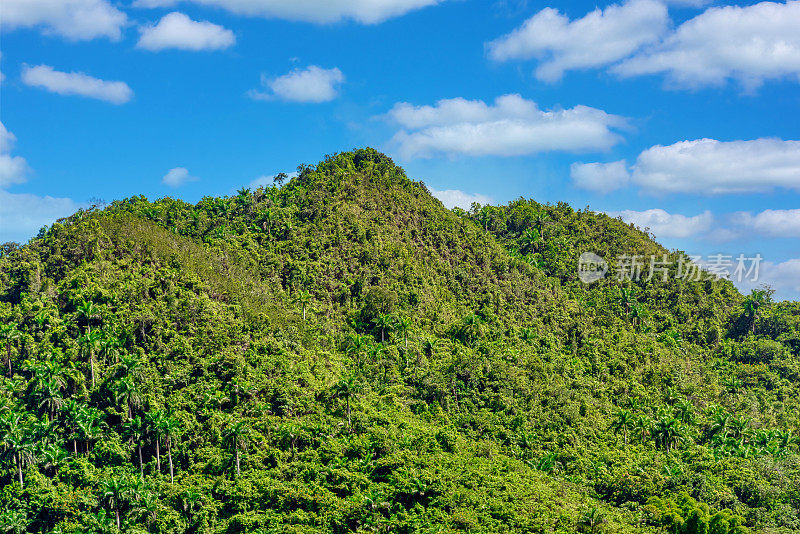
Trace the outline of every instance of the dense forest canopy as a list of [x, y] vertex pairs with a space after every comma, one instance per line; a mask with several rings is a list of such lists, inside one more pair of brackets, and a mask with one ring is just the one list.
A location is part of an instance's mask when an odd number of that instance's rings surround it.
[[[317, 165], [304, 165], [290, 182], [190, 204], [167, 197], [153, 202], [139, 196], [78, 213], [49, 227], [24, 246], [5, 244], [0, 259], [0, 454], [0, 522], [5, 532], [299, 533], [304, 532], [559, 532], [800, 533], [800, 303], [773, 301], [767, 288], [743, 297], [727, 280], [679, 278], [673, 270], [685, 254], [664, 249], [644, 232], [600, 213], [520, 199], [505, 205], [448, 210], [383, 154], [365, 149], [329, 156]], [[670, 257], [670, 276], [621, 280], [614, 258], [626, 254]], [[587, 250], [609, 259], [610, 275], [590, 285], [579, 281], [576, 259]]]

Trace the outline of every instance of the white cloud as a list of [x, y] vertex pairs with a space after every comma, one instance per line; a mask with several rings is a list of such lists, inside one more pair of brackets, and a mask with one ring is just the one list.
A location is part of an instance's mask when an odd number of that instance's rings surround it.
[[687, 216], [679, 214], [671, 214], [662, 209], [651, 209], [643, 211], [626, 210], [618, 212], [608, 212], [610, 216], [615, 217], [619, 216], [627, 223], [631, 223], [642, 229], [647, 229], [658, 238], [684, 238], [703, 234], [709, 231], [714, 221], [712, 213], [707, 211], [694, 216]]
[[19, 242], [25, 242], [36, 234], [41, 227], [52, 224], [57, 219], [71, 215], [80, 208], [86, 206], [67, 198], [57, 198], [49, 196], [39, 196], [31, 194], [13, 194], [6, 191], [0, 190], [0, 242], [14, 241]]
[[126, 83], [119, 81], [107, 81], [95, 78], [79, 72], [62, 72], [54, 70], [51, 66], [41, 65], [30, 67], [26, 65], [23, 69], [22, 76], [22, 81], [29, 86], [40, 87], [52, 92], [64, 95], [77, 95], [101, 100], [116, 104], [122, 104], [128, 102], [133, 96], [133, 92]]
[[184, 14], [177, 12], [172, 12], [162, 17], [157, 24], [140, 27], [141, 36], [138, 42], [137, 47], [153, 51], [158, 51], [170, 48], [193, 51], [226, 49], [237, 41], [233, 32], [221, 26], [205, 21], [194, 21]]
[[619, 189], [628, 185], [630, 181], [630, 174], [625, 160], [622, 160], [609, 163], [573, 163], [570, 168], [570, 176], [576, 186], [580, 188], [589, 190], [604, 194], [614, 190]]
[[295, 102], [301, 102], [318, 103], [333, 100], [338, 96], [337, 88], [345, 79], [343, 73], [337, 68], [326, 69], [313, 65], [302, 69], [298, 68], [287, 74], [271, 79], [262, 75], [261, 83], [264, 87], [269, 88], [270, 92], [249, 91], [250, 96], [255, 99], [267, 100], [275, 98]]
[[186, 168], [178, 167], [169, 170], [166, 175], [162, 179], [162, 183], [173, 188], [177, 188], [185, 184], [185, 183], [198, 180], [198, 178], [191, 176]]
[[764, 236], [771, 237], [777, 237], [800, 238], [800, 209], [778, 210], [768, 209], [754, 215], [748, 212], [741, 212], [733, 214], [731, 218], [731, 222], [751, 234], [754, 233]]
[[24, 182], [29, 169], [26, 160], [19, 156], [12, 156], [10, 153], [16, 140], [14, 134], [8, 131], [2, 122], [0, 122], [0, 188], [4, 188], [10, 185]]
[[[366, 24], [375, 24], [394, 17], [400, 16], [408, 12], [439, 3], [443, 0], [270, 0], [189, 0], [196, 4], [219, 7], [240, 15], [282, 19], [318, 23], [330, 23], [346, 20], [351, 20]], [[176, 5], [178, 0], [138, 0], [133, 4], [139, 7], [166, 7]]]
[[1, 8], [0, 25], [7, 29], [28, 28], [39, 28], [45, 34], [58, 35], [74, 41], [87, 40], [104, 37], [113, 40], [120, 40], [122, 33], [122, 27], [126, 24], [127, 18], [125, 14], [117, 9], [107, 0], [3, 0]]
[[438, 199], [449, 209], [457, 207], [468, 210], [473, 203], [478, 203], [484, 205], [492, 203], [492, 199], [485, 195], [477, 193], [473, 194], [454, 189], [446, 190], [437, 190], [433, 188], [428, 188], [432, 195]]
[[736, 79], [747, 89], [755, 89], [766, 80], [789, 77], [800, 81], [800, 0], [783, 3], [765, 2], [744, 7], [736, 6], [713, 7], [681, 25], [660, 44], [639, 54], [612, 69], [623, 76], [664, 73], [674, 85], [693, 87], [724, 84], [729, 79]]
[[657, 145], [642, 152], [637, 159], [632, 177], [632, 181], [651, 193], [688, 193], [713, 194], [767, 192], [781, 187], [800, 190], [800, 141], [786, 141], [769, 137], [755, 140], [723, 142], [711, 139], [684, 141], [667, 146]]
[[497, 61], [537, 59], [541, 62], [534, 73], [538, 79], [551, 82], [559, 80], [566, 70], [606, 66], [629, 56], [646, 45], [657, 42], [668, 28], [669, 20], [667, 9], [663, 3], [653, 0], [630, 0], [624, 3], [611, 5], [603, 10], [598, 8], [579, 19], [571, 20], [554, 8], [545, 8], [524, 22], [518, 29], [487, 44], [487, 50], [490, 58]]
[[398, 103], [387, 113], [387, 118], [401, 127], [391, 141], [403, 157], [431, 157], [439, 154], [482, 156], [490, 155], [505, 156], [525, 155], [548, 151], [605, 151], [620, 141], [621, 137], [611, 129], [626, 126], [625, 119], [597, 109], [580, 105], [570, 109], [540, 110], [535, 103], [516, 94], [498, 96], [492, 105], [488, 105], [482, 101], [459, 98], [439, 100], [435, 105], [415, 106], [408, 103]]
[[800, 298], [800, 257], [777, 263], [767, 261], [763, 261], [759, 264], [758, 271], [758, 275], [756, 280], [747, 279], [740, 282], [734, 281], [735, 285], [743, 292], [748, 292], [753, 289], [767, 285], [776, 291], [775, 297], [778, 299], [791, 299], [796, 300]]

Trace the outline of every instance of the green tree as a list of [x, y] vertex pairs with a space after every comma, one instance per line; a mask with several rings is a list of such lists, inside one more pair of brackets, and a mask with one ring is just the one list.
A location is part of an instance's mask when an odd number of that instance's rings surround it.
[[116, 521], [116, 527], [118, 531], [121, 527], [120, 509], [123, 503], [127, 498], [130, 490], [129, 484], [125, 477], [113, 475], [103, 479], [101, 483], [102, 498], [114, 512]]
[[763, 288], [761, 289], [753, 289], [743, 303], [743, 312], [748, 324], [748, 329], [751, 333], [755, 331], [756, 323], [763, 309], [769, 306], [771, 303], [772, 290]]
[[652, 434], [657, 447], [663, 448], [667, 453], [680, 442], [683, 437], [683, 433], [680, 425], [680, 421], [670, 416], [663, 416], [656, 421], [653, 427]]
[[240, 459], [241, 451], [248, 446], [251, 432], [249, 427], [245, 421], [238, 421], [229, 425], [224, 435], [224, 443], [229, 449], [233, 449], [235, 462], [236, 473], [237, 479], [240, 475]]
[[302, 311], [302, 316], [304, 323], [306, 319], [306, 311], [308, 306], [311, 301], [311, 296], [309, 292], [301, 289], [295, 298], [295, 302], [301, 305]]
[[407, 348], [408, 346], [408, 334], [411, 324], [410, 318], [403, 316], [397, 317], [396, 327], [403, 337], [404, 343], [404, 347]]
[[627, 446], [628, 440], [628, 431], [633, 428], [634, 420], [632, 413], [628, 410], [622, 409], [616, 412], [612, 421], [611, 427], [615, 434], [623, 434], [624, 442]]
[[605, 515], [602, 511], [595, 507], [593, 507], [584, 513], [579, 522], [579, 525], [582, 529], [590, 534], [596, 534], [600, 531], [601, 527], [606, 521]]
[[347, 418], [348, 424], [348, 428], [352, 428], [351, 415], [351, 404], [352, 400], [361, 390], [361, 385], [354, 374], [349, 376], [341, 378], [333, 387], [333, 391], [334, 397], [339, 398], [345, 401]]
[[13, 375], [12, 368], [12, 345], [21, 337], [21, 333], [17, 327], [17, 323], [13, 322], [8, 322], [8, 323], [0, 325], [0, 341], [5, 345], [6, 355], [5, 356], [9, 379]]

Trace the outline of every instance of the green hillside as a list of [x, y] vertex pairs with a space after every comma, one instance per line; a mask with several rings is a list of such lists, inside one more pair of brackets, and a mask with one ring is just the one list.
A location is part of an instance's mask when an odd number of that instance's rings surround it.
[[[728, 281], [677, 279], [675, 267], [684, 254], [664, 249], [643, 232], [600, 213], [520, 199], [506, 206], [448, 210], [383, 154], [365, 149], [330, 156], [317, 165], [303, 166], [289, 183], [190, 204], [177, 200], [135, 197], [79, 213], [44, 230], [26, 246], [4, 245], [0, 259], [0, 459], [0, 524], [5, 532], [400, 533], [499, 532], [800, 533], [800, 303], [773, 302], [767, 289], [743, 297]], [[667, 279], [619, 280], [619, 255], [667, 255], [673, 265]], [[577, 258], [588, 250], [610, 260], [609, 276], [589, 286], [578, 280]]]

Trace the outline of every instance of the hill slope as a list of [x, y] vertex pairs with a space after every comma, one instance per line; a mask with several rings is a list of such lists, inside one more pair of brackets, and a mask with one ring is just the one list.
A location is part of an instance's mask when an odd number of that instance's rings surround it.
[[282, 187], [241, 191], [232, 198], [206, 198], [194, 206], [177, 200], [132, 198], [62, 220], [23, 247], [5, 245], [0, 263], [0, 313], [6, 372], [0, 383], [3, 462], [0, 523], [11, 532], [143, 532], [633, 532], [800, 532], [800, 458], [795, 437], [800, 429], [800, 305], [771, 302], [767, 293], [744, 298], [727, 281], [619, 280], [612, 276], [589, 286], [577, 281], [576, 257], [589, 250], [611, 259], [624, 254], [671, 254], [642, 232], [601, 214], [521, 200], [505, 206], [449, 211], [381, 153], [365, 149], [328, 157]]

